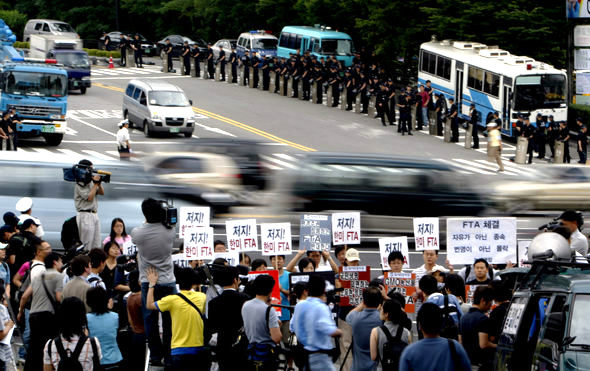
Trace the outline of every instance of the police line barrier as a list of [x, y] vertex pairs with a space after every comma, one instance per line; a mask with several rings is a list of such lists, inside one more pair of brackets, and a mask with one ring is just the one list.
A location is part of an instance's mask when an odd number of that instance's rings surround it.
[[522, 137], [517, 138], [517, 143], [515, 159], [515, 163], [521, 164], [525, 164], [526, 162], [527, 153], [528, 145], [528, 138]]

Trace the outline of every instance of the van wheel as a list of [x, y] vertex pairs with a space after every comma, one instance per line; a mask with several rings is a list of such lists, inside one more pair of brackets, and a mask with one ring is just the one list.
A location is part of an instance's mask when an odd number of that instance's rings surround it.
[[144, 121], [143, 128], [144, 133], [145, 137], [151, 137], [152, 134], [147, 121]]
[[128, 112], [126, 109], [123, 113], [123, 118], [124, 120], [128, 120], [129, 124], [129, 127], [132, 128], [133, 128], [133, 124], [131, 120], [130, 120], [128, 116]]
[[87, 89], [86, 87], [82, 87], [80, 90], [82, 95], [86, 94]]
[[185, 137], [186, 138], [190, 138], [192, 135], [192, 133], [190, 132], [187, 132], [183, 133]]

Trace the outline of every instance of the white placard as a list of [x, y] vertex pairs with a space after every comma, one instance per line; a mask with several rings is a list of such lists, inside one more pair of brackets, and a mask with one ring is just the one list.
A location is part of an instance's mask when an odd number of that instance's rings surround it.
[[256, 220], [254, 219], [243, 219], [241, 220], [230, 220], [226, 221], [226, 232], [228, 244], [228, 250], [242, 252], [259, 250], [258, 247]]
[[184, 237], [184, 258], [187, 260], [203, 260], [213, 258], [214, 242], [214, 232], [212, 227], [195, 227], [190, 229], [185, 230]]
[[530, 267], [530, 265], [528, 264], [523, 263], [527, 261], [528, 261], [528, 249], [530, 245], [531, 241], [532, 240], [518, 240], [518, 266], [521, 267]]
[[496, 264], [505, 264], [507, 261], [516, 262], [516, 233], [517, 227], [516, 218], [512, 217], [499, 217], [495, 218], [451, 218], [447, 219], [447, 256], [451, 264], [473, 264], [474, 260], [478, 258], [485, 258], [489, 263]]
[[230, 266], [235, 266], [239, 265], [240, 261], [240, 257], [238, 251], [233, 251], [235, 252], [214, 252], [213, 256], [211, 260], [214, 260], [218, 258], [222, 258], [226, 260]]
[[575, 85], [576, 87], [576, 94], [580, 95], [589, 94], [590, 94], [590, 73], [581, 73], [577, 72], [576, 75]]
[[292, 254], [291, 223], [261, 223], [261, 240], [262, 254], [263, 256], [286, 255]]
[[180, 207], [179, 228], [179, 237], [183, 238], [186, 229], [197, 227], [210, 227], [210, 207]]
[[390, 270], [388, 262], [388, 257], [391, 252], [396, 251], [400, 251], [404, 257], [404, 261], [403, 268], [410, 268], [409, 263], [409, 253], [407, 239], [406, 235], [401, 237], [379, 238], [379, 245], [381, 260], [381, 265], [383, 270]]
[[137, 246], [133, 243], [131, 239], [126, 239], [128, 240], [124, 241], [122, 248], [123, 250], [123, 254], [129, 256], [131, 256], [137, 253]]
[[590, 49], [574, 49], [574, 69], [577, 70], [589, 70], [590, 68]]
[[516, 334], [526, 306], [524, 303], [511, 303], [510, 307], [504, 324], [503, 333], [511, 335], [516, 335]]
[[342, 245], [346, 244], [349, 245], [360, 244], [361, 238], [360, 212], [352, 212], [348, 213], [333, 213], [331, 218], [332, 222], [332, 245]]
[[440, 250], [439, 223], [439, 219], [435, 217], [433, 218], [414, 218], [413, 221], [414, 232], [415, 242], [415, 246], [417, 251], [429, 250]]
[[190, 267], [190, 263], [188, 259], [187, 261], [184, 256], [184, 253], [178, 253], [172, 255], [172, 260], [173, 264], [177, 265], [177, 266], [182, 268], [186, 268]]
[[573, 32], [574, 46], [579, 47], [590, 47], [590, 26], [586, 25], [577, 25], [576, 27], [575, 25]]

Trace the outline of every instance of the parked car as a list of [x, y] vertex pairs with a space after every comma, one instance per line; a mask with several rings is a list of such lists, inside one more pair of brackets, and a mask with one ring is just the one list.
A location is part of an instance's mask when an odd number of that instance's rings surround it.
[[220, 39], [222, 40], [218, 40], [212, 47], [215, 60], [219, 57], [219, 47], [221, 46], [223, 49], [226, 55], [226, 59], [229, 60], [229, 57], [231, 53], [231, 49], [233, 48], [235, 49], [237, 44], [237, 40], [235, 39]]
[[74, 38], [78, 39], [79, 36], [72, 26], [65, 22], [56, 20], [46, 19], [30, 19], [26, 24], [24, 28], [23, 37], [23, 41], [29, 42], [31, 33], [32, 34], [62, 36]]
[[203, 40], [198, 38], [194, 40], [184, 36], [178, 35], [170, 35], [157, 42], [157, 51], [158, 55], [163, 56], [163, 48], [165, 48], [166, 42], [168, 38], [173, 46], [173, 57], [177, 57], [181, 55], [184, 45], [184, 41], [188, 42], [189, 46], [196, 44], [201, 52], [205, 52], [207, 49], [207, 43]]
[[129, 120], [130, 126], [142, 130], [147, 138], [154, 133], [165, 133], [176, 134], [181, 133], [188, 138], [193, 135], [195, 124], [195, 114], [192, 109], [192, 101], [187, 98], [182, 89], [162, 80], [131, 80], [128, 84], [124, 94], [122, 107], [123, 117]]
[[[147, 56], [152, 56], [157, 54], [157, 48], [156, 44], [150, 41], [142, 35], [135, 32], [119, 31], [112, 31], [107, 34], [111, 41], [111, 50], [115, 50], [119, 48], [120, 40], [121, 42], [122, 35], [129, 35], [131, 39], [134, 39], [134, 35], [138, 34], [141, 41], [141, 45], [143, 53]], [[105, 37], [101, 36], [99, 39], [99, 47], [104, 50], [104, 41]]]
[[311, 153], [302, 160], [300, 169], [293, 173], [293, 180], [287, 188], [288, 195], [283, 198], [289, 200], [288, 208], [297, 211], [354, 210], [364, 211], [371, 214], [402, 216], [427, 216], [478, 215], [486, 209], [486, 204], [479, 194], [470, 189], [458, 173], [446, 165], [425, 160], [379, 155], [336, 153]]

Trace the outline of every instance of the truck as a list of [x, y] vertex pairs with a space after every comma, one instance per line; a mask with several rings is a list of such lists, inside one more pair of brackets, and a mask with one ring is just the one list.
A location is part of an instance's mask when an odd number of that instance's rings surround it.
[[19, 138], [42, 136], [49, 146], [56, 146], [60, 144], [67, 129], [66, 113], [67, 109], [68, 85], [68, 75], [65, 69], [57, 66], [57, 60], [37, 60], [25, 57], [13, 47], [16, 37], [4, 21], [0, 18], [0, 110], [4, 111], [14, 107], [21, 121], [17, 125], [17, 134]]
[[91, 72], [88, 55], [82, 48], [82, 40], [65, 36], [53, 35], [33, 35], [30, 35], [30, 56], [36, 58], [47, 59], [55, 59], [60, 65], [64, 66], [68, 74], [68, 90], [80, 90], [81, 94], [85, 94], [87, 89], [91, 86], [90, 76]]

